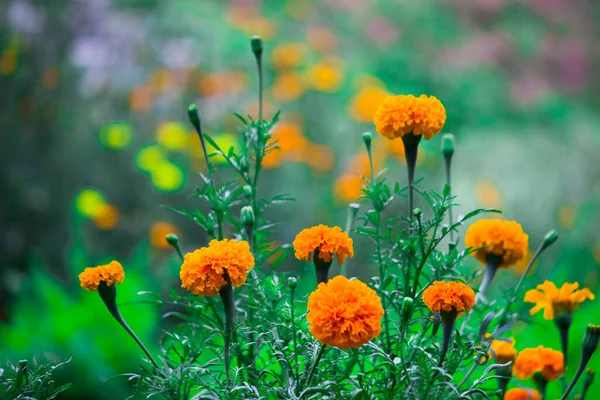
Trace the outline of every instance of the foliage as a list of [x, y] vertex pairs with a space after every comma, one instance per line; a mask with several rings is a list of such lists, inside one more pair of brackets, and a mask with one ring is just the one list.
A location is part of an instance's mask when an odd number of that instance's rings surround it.
[[69, 389], [70, 383], [60, 385], [53, 379], [53, 371], [70, 362], [70, 359], [59, 363], [39, 364], [35, 358], [31, 364], [26, 360], [22, 360], [15, 364], [7, 361], [7, 369], [0, 369], [0, 395], [2, 399], [21, 400], [31, 399], [42, 400], [51, 400], [57, 398], [59, 394]]

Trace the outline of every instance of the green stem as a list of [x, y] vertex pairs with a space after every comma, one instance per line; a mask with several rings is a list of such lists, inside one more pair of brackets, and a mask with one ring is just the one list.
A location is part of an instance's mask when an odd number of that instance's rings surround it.
[[150, 353], [142, 342], [128, 325], [119, 312], [116, 302], [116, 284], [109, 286], [102, 280], [98, 288], [98, 292], [110, 313], [115, 319], [126, 331], [130, 335], [143, 351], [152, 363], [156, 369], [159, 369], [158, 365]]
[[306, 386], [308, 386], [316, 370], [316, 368], [327, 348], [327, 346], [322, 344], [321, 345], [321, 346], [314, 363], [312, 366], [306, 381]]
[[457, 384], [457, 388], [459, 391], [462, 386], [474, 372], [478, 365], [475, 361], [469, 370], [465, 375], [458, 385]]
[[[224, 366], [228, 385], [231, 385], [230, 376], [230, 355], [231, 339], [233, 327], [234, 313], [235, 312], [233, 290], [231, 283], [227, 283], [219, 292], [224, 307], [226, 320], [225, 324], [224, 341]], [[229, 280], [228, 276], [226, 280]]]
[[[351, 205], [347, 209], [347, 215], [346, 220], [345, 231], [348, 235], [350, 237], [353, 227], [356, 215], [357, 209]], [[348, 276], [348, 267], [349, 261], [347, 258], [344, 263], [341, 267], [340, 274], [346, 277]]]
[[[568, 396], [583, 373], [587, 365], [591, 358], [592, 354], [584, 352], [581, 359], [577, 370], [574, 376], [566, 390], [564, 392], [560, 400], [567, 400]], [[582, 394], [582, 398], [584, 397]]]
[[[446, 183], [450, 188], [451, 186], [451, 165], [452, 157], [451, 155], [449, 156], [445, 156], [446, 181]], [[448, 207], [449, 226], [450, 228], [453, 224], [453, 215], [452, 206]], [[450, 232], [450, 241], [454, 243], [454, 232], [452, 229]], [[449, 196], [451, 196], [451, 192], [450, 191]]]
[[[295, 288], [290, 288], [290, 299], [291, 305], [290, 310], [290, 314], [292, 326], [292, 330], [294, 351], [294, 369], [297, 369], [298, 363], [298, 354], [299, 352], [297, 342], [297, 331], [294, 326], [295, 325], [294, 298]], [[299, 371], [296, 370], [296, 375], [299, 376]]]
[[[261, 51], [254, 53], [256, 58], [258, 75], [258, 94], [259, 98], [258, 103], [257, 140], [255, 160], [256, 158], [254, 178], [252, 181], [252, 207], [257, 220], [260, 215], [257, 198], [257, 188], [258, 180], [261, 169], [262, 160], [264, 151], [264, 146], [261, 128], [262, 130], [263, 112], [263, 79], [262, 56], [262, 48]], [[253, 229], [253, 237], [256, 227], [258, 224], [254, 224]]]
[[402, 137], [405, 149], [405, 158], [407, 166], [408, 174], [408, 186], [409, 191], [408, 195], [409, 209], [409, 216], [412, 220], [413, 216], [414, 202], [414, 180], [416, 165], [418, 154], [418, 146], [421, 139], [423, 135], [415, 135], [411, 133]]

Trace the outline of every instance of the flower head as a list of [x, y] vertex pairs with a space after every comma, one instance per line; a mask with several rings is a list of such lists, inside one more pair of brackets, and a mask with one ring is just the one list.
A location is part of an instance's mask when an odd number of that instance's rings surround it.
[[431, 312], [450, 312], [454, 311], [460, 314], [464, 312], [469, 312], [475, 303], [475, 293], [470, 287], [460, 282], [454, 282], [436, 281], [423, 292], [423, 300]]
[[344, 264], [346, 257], [354, 257], [353, 246], [353, 241], [349, 237], [347, 233], [342, 231], [340, 227], [330, 227], [323, 225], [307, 228], [298, 233], [293, 243], [296, 259], [310, 261], [312, 253], [318, 250], [318, 257], [325, 262], [331, 262], [333, 255], [337, 255], [338, 261], [340, 265]]
[[223, 240], [212, 240], [208, 246], [186, 254], [180, 272], [182, 287], [199, 296], [215, 296], [226, 283], [228, 278], [233, 286], [241, 286], [245, 282], [247, 273], [254, 265], [255, 261], [247, 241]]
[[532, 389], [518, 388], [514, 388], [507, 391], [504, 397], [504, 400], [540, 400], [541, 398], [540, 393], [536, 390]]
[[350, 280], [343, 276], [337, 276], [325, 283], [320, 283], [315, 291], [309, 296], [307, 320], [309, 324], [309, 328], [314, 337], [322, 343], [344, 349], [357, 348], [378, 336], [381, 331], [381, 320], [384, 313], [380, 299], [375, 291], [362, 282], [356, 279]]
[[491, 344], [489, 354], [495, 359], [496, 363], [505, 364], [509, 362], [514, 360], [517, 354], [517, 350], [514, 346], [514, 339], [494, 339]]
[[112, 260], [109, 264], [95, 267], [84, 268], [84, 271], [79, 274], [79, 278], [81, 287], [87, 290], [93, 291], [97, 291], [101, 282], [105, 282], [107, 286], [111, 286], [115, 283], [122, 283], [125, 277], [122, 265], [117, 261]]
[[488, 255], [496, 256], [501, 258], [498, 268], [506, 268], [518, 262], [528, 255], [528, 235], [523, 232], [521, 225], [514, 221], [505, 221], [499, 220], [481, 219], [470, 226], [465, 235], [465, 243], [467, 247], [478, 248], [482, 248], [471, 254], [476, 258], [483, 263], [486, 263], [486, 259]]
[[389, 96], [383, 101], [374, 116], [374, 121], [377, 131], [383, 136], [389, 139], [393, 139], [410, 134], [417, 135], [421, 135], [426, 139], [430, 139], [435, 135], [440, 132], [446, 120], [446, 111], [442, 103], [434, 96], [429, 97], [423, 94], [419, 98], [412, 95], [407, 95]]
[[571, 312], [579, 308], [580, 304], [588, 299], [592, 300], [596, 297], [589, 289], [585, 288], [577, 290], [579, 286], [577, 282], [573, 283], [564, 283], [560, 289], [552, 282], [547, 280], [543, 283], [538, 285], [536, 289], [529, 290], [525, 295], [524, 301], [537, 304], [530, 310], [531, 316], [544, 308], [544, 318], [548, 320], [552, 320], [557, 312]]
[[531, 377], [537, 372], [541, 372], [544, 379], [548, 381], [558, 379], [564, 373], [563, 360], [563, 353], [552, 349], [539, 346], [540, 347], [524, 349], [520, 352], [513, 365], [513, 374], [519, 379], [527, 379]]

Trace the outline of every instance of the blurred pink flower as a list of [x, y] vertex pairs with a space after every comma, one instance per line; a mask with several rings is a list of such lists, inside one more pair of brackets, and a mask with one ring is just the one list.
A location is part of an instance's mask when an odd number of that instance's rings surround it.
[[399, 34], [398, 30], [386, 19], [382, 17], [374, 17], [369, 21], [367, 28], [367, 36], [374, 42], [379, 45], [388, 45], [395, 41], [398, 38]]

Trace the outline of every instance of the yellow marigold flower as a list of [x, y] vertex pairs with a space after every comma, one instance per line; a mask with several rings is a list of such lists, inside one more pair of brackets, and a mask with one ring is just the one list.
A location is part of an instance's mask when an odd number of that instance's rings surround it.
[[377, 130], [380, 134], [389, 139], [393, 139], [407, 135], [411, 133], [415, 135], [422, 135], [426, 139], [430, 139], [440, 132], [446, 120], [446, 111], [442, 103], [434, 96], [430, 96], [422, 95], [418, 98], [412, 95], [388, 96], [380, 106], [374, 116], [374, 122]]
[[518, 388], [514, 388], [507, 391], [504, 397], [504, 400], [540, 400], [541, 398], [540, 393], [536, 390], [532, 389]]
[[585, 288], [578, 290], [579, 285], [577, 282], [573, 283], [564, 283], [560, 289], [551, 281], [546, 280], [544, 283], [538, 285], [536, 289], [529, 290], [525, 295], [524, 301], [537, 304], [530, 310], [531, 316], [544, 308], [544, 318], [550, 320], [554, 318], [556, 312], [571, 312], [579, 308], [580, 304], [588, 299], [592, 300], [596, 297], [589, 289]]
[[470, 287], [460, 282], [454, 282], [436, 281], [423, 292], [423, 300], [431, 312], [439, 312], [443, 311], [448, 312], [457, 311], [459, 315], [465, 312], [469, 312], [475, 303], [475, 293]]
[[494, 339], [491, 344], [489, 353], [491, 357], [495, 359], [496, 363], [505, 364], [509, 362], [514, 360], [517, 354], [517, 350], [514, 346], [514, 339], [508, 339], [504, 340]]
[[317, 226], [305, 229], [298, 233], [293, 243], [296, 259], [310, 261], [314, 251], [318, 249], [318, 254], [320, 259], [326, 262], [331, 262], [333, 255], [337, 255], [339, 265], [343, 265], [347, 256], [354, 257], [353, 246], [353, 242], [346, 232], [343, 232], [339, 226], [329, 227], [321, 224]]
[[239, 287], [245, 283], [248, 270], [253, 268], [255, 261], [247, 241], [223, 240], [212, 240], [208, 246], [186, 254], [180, 272], [182, 287], [199, 296], [215, 296], [221, 288], [227, 284], [226, 273], [233, 286]]
[[521, 225], [514, 221], [504, 221], [496, 219], [481, 219], [470, 226], [465, 235], [465, 243], [466, 247], [479, 248], [483, 248], [471, 254], [473, 256], [483, 263], [486, 263], [486, 256], [491, 255], [502, 258], [498, 268], [506, 268], [518, 262], [528, 255], [528, 235], [523, 232]]
[[375, 85], [363, 86], [352, 100], [349, 107], [350, 114], [353, 119], [359, 122], [367, 122], [371, 121], [376, 113], [378, 108], [390, 94], [384, 89]]
[[112, 260], [109, 264], [95, 267], [84, 268], [86, 269], [78, 275], [81, 287], [87, 290], [93, 291], [97, 291], [101, 282], [105, 282], [107, 286], [111, 286], [115, 283], [122, 283], [125, 277], [122, 265], [117, 261]]
[[563, 362], [563, 353], [552, 349], [539, 346], [539, 347], [525, 349], [520, 352], [513, 365], [513, 374], [520, 380], [527, 379], [537, 372], [541, 372], [544, 379], [548, 381], [558, 379], [564, 373]]
[[381, 331], [381, 320], [384, 313], [380, 299], [375, 291], [362, 282], [356, 279], [350, 280], [343, 276], [337, 276], [325, 283], [320, 283], [315, 291], [310, 294], [308, 301], [308, 310], [307, 319], [310, 331], [317, 340], [326, 345], [334, 346], [344, 349], [357, 348], [377, 337]]

